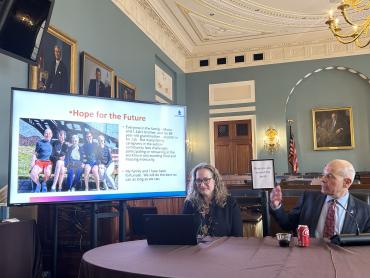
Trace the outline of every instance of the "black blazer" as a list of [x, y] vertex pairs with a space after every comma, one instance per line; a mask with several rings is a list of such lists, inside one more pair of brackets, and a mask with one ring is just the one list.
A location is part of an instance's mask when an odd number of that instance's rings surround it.
[[[242, 237], [243, 235], [242, 221], [241, 218], [240, 209], [234, 198], [228, 195], [227, 200], [225, 207], [220, 207], [213, 201], [210, 207], [210, 215], [212, 215], [213, 221], [212, 219], [209, 234], [211, 236], [221, 237], [224, 236], [229, 236]], [[198, 216], [200, 221], [201, 216], [200, 214], [190, 201], [185, 201], [183, 210], [183, 214], [194, 214]]]
[[47, 82], [47, 91], [54, 92], [61, 92], [66, 93], [70, 92], [70, 88], [68, 72], [66, 66], [61, 60], [57, 68], [56, 73], [55, 71], [56, 61], [54, 60], [51, 65], [51, 67], [48, 73], [49, 74]]
[[[276, 210], [270, 209], [271, 214], [278, 222], [282, 229], [289, 231], [296, 231], [298, 225], [307, 225], [309, 228], [310, 236], [315, 237], [315, 232], [324, 202], [325, 202], [326, 196], [320, 192], [305, 191], [298, 204], [289, 214], [285, 213], [283, 206]], [[358, 199], [350, 194], [348, 202], [347, 209], [357, 220], [361, 233], [366, 232], [370, 232], [370, 206], [366, 203]], [[356, 225], [354, 219], [347, 213], [346, 213], [341, 233], [345, 234], [356, 233]]]
[[[91, 96], [96, 96], [96, 79], [90, 79], [88, 90], [88, 95]], [[101, 80], [99, 83], [99, 97], [110, 97], [110, 93], [109, 91], [109, 96], [108, 94], [104, 84]]]

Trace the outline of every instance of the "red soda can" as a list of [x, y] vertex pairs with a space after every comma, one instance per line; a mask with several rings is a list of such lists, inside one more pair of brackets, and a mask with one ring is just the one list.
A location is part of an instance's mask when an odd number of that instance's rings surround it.
[[310, 243], [309, 229], [307, 225], [299, 225], [297, 229], [298, 242], [298, 246], [303, 247], [308, 247]]

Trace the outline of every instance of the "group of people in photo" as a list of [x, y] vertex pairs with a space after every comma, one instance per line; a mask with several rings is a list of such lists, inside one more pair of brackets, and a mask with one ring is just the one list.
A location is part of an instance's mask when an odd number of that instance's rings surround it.
[[[117, 190], [118, 188], [112, 176], [115, 168], [115, 164], [112, 158], [111, 149], [107, 146], [103, 135], [98, 135], [95, 141], [92, 134], [89, 130], [85, 135], [86, 139], [85, 143], [81, 144], [79, 136], [75, 134], [71, 136], [71, 142], [66, 141], [67, 134], [64, 129], [57, 132], [58, 139], [52, 142], [53, 133], [50, 128], [46, 128], [44, 132], [44, 138], [38, 141], [36, 144], [35, 150], [32, 156], [30, 175], [31, 179], [35, 186], [32, 186], [32, 192], [62, 192], [65, 188], [69, 191], [82, 190], [95, 190], [99, 191], [101, 188], [105, 190]], [[90, 174], [92, 175], [95, 185], [90, 182]], [[48, 181], [52, 179], [52, 184], [48, 188]], [[83, 181], [80, 180], [83, 174]], [[62, 186], [65, 181], [65, 187]], [[40, 182], [41, 174], [43, 175]]]

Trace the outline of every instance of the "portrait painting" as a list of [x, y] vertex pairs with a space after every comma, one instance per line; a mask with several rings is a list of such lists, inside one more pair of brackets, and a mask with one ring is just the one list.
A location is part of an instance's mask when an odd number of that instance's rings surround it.
[[37, 62], [37, 66], [29, 66], [29, 88], [54, 93], [77, 93], [76, 71], [77, 63], [77, 45], [76, 41], [52, 26], [49, 27], [40, 46], [39, 55]]
[[116, 76], [116, 97], [117, 99], [128, 100], [135, 100], [135, 98], [136, 86]]
[[354, 133], [353, 129], [352, 108], [350, 107], [340, 107], [338, 108], [318, 108], [312, 109], [313, 127], [313, 132], [314, 150], [327, 150], [350, 149], [354, 149]]
[[81, 60], [80, 89], [80, 93], [87, 96], [91, 96], [109, 98], [114, 98], [114, 73], [113, 69], [86, 52], [81, 52]]

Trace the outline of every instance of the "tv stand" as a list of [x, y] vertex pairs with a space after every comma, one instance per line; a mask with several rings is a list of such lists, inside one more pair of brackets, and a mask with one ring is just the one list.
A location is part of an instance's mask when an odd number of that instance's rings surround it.
[[[95, 202], [91, 203], [90, 212], [90, 249], [97, 247], [98, 243], [98, 219], [113, 218], [119, 216], [119, 241], [121, 242], [125, 240], [125, 210], [127, 206], [125, 201], [121, 200], [116, 204], [110, 201], [110, 204], [106, 204], [106, 202], [99, 203]], [[64, 204], [54, 204], [53, 207], [54, 216], [53, 219], [53, 234], [52, 257], [52, 277], [55, 278], [57, 277], [58, 245], [58, 226], [59, 210], [59, 206]], [[100, 212], [99, 209], [105, 207], [111, 207], [116, 211], [104, 212]]]

